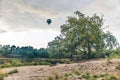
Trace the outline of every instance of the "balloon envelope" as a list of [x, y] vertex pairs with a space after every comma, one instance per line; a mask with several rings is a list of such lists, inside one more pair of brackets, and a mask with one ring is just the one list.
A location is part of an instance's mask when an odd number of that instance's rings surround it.
[[49, 24], [53, 21], [51, 19], [47, 19], [47, 23]]

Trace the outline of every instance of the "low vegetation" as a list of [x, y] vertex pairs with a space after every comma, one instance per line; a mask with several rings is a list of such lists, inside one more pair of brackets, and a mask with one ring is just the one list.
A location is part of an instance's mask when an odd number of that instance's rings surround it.
[[13, 70], [9, 72], [8, 71], [8, 76], [9, 74], [18, 73], [18, 71], [19, 70], [15, 69]]
[[0, 58], [0, 63], [1, 61], [0, 68], [12, 67], [23, 66], [36, 65], [51, 65], [49, 66], [55, 65], [59, 63], [59, 64], [62, 63], [60, 64], [64, 63], [68, 63], [67, 64], [72, 62], [68, 59], [54, 59], [40, 58]]
[[5, 73], [0, 73], [0, 80], [3, 80], [5, 76], [6, 78], [7, 74]]
[[[99, 75], [90, 74], [90, 73], [79, 73], [79, 75], [78, 74], [66, 74], [64, 76], [58, 75], [56, 76], [55, 74], [54, 76], [50, 76], [50, 77], [48, 77], [48, 80], [69, 80], [69, 78], [71, 78], [71, 77], [75, 77], [74, 79], [76, 80], [76, 79], [80, 79], [81, 80], [81, 79], [84, 79], [84, 80], [118, 80], [118, 78], [114, 76], [108, 74], [99, 74]], [[66, 75], [67, 75], [67, 76]], [[75, 76], [76, 76], [76, 77]]]
[[5, 79], [3, 78], [6, 77], [11, 74], [18, 73], [18, 71], [19, 70], [16, 69], [12, 70], [8, 72], [4, 73], [6, 72], [2, 73], [0, 73], [0, 80], [1, 80]]
[[116, 69], [120, 70], [120, 63], [117, 67], [116, 65]]
[[[120, 80], [120, 76], [118, 75], [120, 75], [119, 68], [120, 59], [111, 59], [109, 64], [106, 64], [106, 59], [102, 59], [98, 60], [92, 60], [82, 61], [77, 63], [67, 64], [59, 64], [55, 66], [26, 66], [19, 67], [15, 69], [14, 68], [10, 68], [10, 69], [14, 69], [7, 74], [11, 74], [16, 73], [19, 71], [19, 74], [14, 75], [10, 75], [6, 78], [9, 80], [10, 77], [11, 79], [11, 77], [16, 80], [15, 77], [17, 76], [22, 79], [28, 80], [32, 79], [33, 80], [40, 80], [38, 79], [45, 80]], [[21, 74], [25, 73], [24, 74], [24, 75]], [[25, 77], [28, 76], [27, 78]]]

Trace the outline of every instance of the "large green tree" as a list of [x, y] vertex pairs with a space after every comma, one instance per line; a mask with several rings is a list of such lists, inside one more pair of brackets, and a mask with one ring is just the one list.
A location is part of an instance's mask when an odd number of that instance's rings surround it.
[[[75, 11], [77, 12], [74, 12], [75, 16], [69, 16], [67, 21], [66, 22], [66, 23], [61, 26], [61, 35], [62, 39], [56, 40], [56, 39], [51, 42], [48, 44], [48, 49], [49, 47], [52, 51], [53, 50], [53, 46], [56, 48], [53, 53], [55, 53], [58, 49], [61, 54], [62, 52], [69, 55], [70, 59], [73, 55], [79, 55], [84, 59], [88, 59], [96, 57], [101, 57], [101, 56], [105, 51], [105, 50], [109, 48], [112, 49], [117, 43], [116, 38], [110, 34], [106, 33], [102, 30], [103, 22], [103, 16], [99, 16], [95, 14], [92, 16], [86, 16], [79, 11]], [[55, 43], [52, 45], [52, 44], [50, 45], [50, 43]], [[55, 41], [56, 42], [58, 43], [56, 45]], [[55, 46], [60, 46], [58, 47]]]

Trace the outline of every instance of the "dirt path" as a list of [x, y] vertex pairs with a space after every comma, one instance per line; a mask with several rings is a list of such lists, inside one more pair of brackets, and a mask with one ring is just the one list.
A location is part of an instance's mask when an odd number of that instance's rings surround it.
[[[28, 66], [13, 68], [8, 68], [1, 70], [0, 69], [0, 73], [2, 71], [4, 72], [16, 69], [18, 70], [18, 73], [17, 73], [10, 75], [9, 76], [4, 78], [4, 80], [48, 80], [48, 77], [52, 76], [56, 74], [62, 75], [62, 76], [66, 74], [67, 73], [72, 73], [70, 72], [81, 70], [79, 71], [86, 73], [84, 72], [88, 72], [94, 74], [104, 73], [108, 73], [113, 75], [114, 74], [120, 74], [120, 71], [115, 68], [115, 65], [116, 67], [119, 63], [120, 65], [120, 59], [112, 59], [110, 64], [107, 64], [106, 60], [93, 60], [84, 62], [69, 64], [60, 64], [56, 66]], [[83, 80], [81, 79], [68, 79], [71, 80]]]

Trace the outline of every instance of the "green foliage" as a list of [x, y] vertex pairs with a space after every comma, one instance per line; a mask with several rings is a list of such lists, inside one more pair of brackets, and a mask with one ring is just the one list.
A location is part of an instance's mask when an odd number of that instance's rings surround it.
[[18, 60], [12, 59], [11, 64], [13, 66], [21, 66], [23, 64]]
[[82, 78], [89, 79], [91, 78], [91, 75], [88, 73], [86, 73], [82, 75]]
[[76, 75], [80, 75], [80, 72], [79, 71], [75, 71], [74, 74]]
[[9, 67], [13, 66], [9, 63], [3, 63], [5, 64], [0, 64], [0, 68], [3, 68]]
[[0, 73], [0, 80], [3, 80], [5, 76], [6, 78], [9, 74], [18, 73], [17, 69], [15, 69], [7, 73]]
[[98, 76], [103, 77], [109, 76], [109, 74], [101, 74]]
[[9, 74], [18, 73], [18, 71], [19, 70], [15, 69], [9, 72], [7, 73]]
[[64, 76], [66, 78], [68, 78], [70, 75], [66, 73]]
[[116, 69], [120, 70], [120, 65], [119, 65], [115, 67], [117, 68]]
[[[116, 38], [111, 34], [113, 33], [108, 32], [104, 32], [102, 28], [103, 24], [103, 16], [99, 16], [95, 14], [94, 15], [90, 17], [91, 16], [84, 16], [86, 15], [80, 12], [81, 11], [78, 11], [74, 12], [75, 16], [69, 16], [67, 21], [66, 22], [66, 23], [61, 26], [61, 32], [60, 36], [58, 36], [52, 41], [48, 43], [48, 51], [51, 57], [54, 58], [65, 58], [63, 57], [69, 58], [71, 59], [74, 55], [78, 55], [80, 59], [88, 59], [102, 57], [109, 56], [111, 54], [111, 50], [118, 45]], [[77, 60], [79, 60], [78, 58]], [[107, 52], [108, 51], [110, 52]]]
[[12, 67], [16, 66], [14, 67], [18, 66], [22, 66], [33, 65], [56, 65], [58, 63], [66, 63], [67, 64], [72, 62], [68, 59], [57, 59], [43, 58], [0, 58], [0, 68]]
[[2, 45], [4, 46], [0, 45], [0, 55], [1, 57], [14, 58], [48, 58], [49, 56], [49, 55], [46, 49], [42, 48], [38, 49], [34, 49], [34, 48], [30, 46], [20, 47], [18, 46], [17, 48], [14, 44], [13, 46], [7, 45]]
[[115, 58], [120, 58], [120, 46], [119, 46], [114, 50], [112, 50], [110, 56], [108, 57]]

